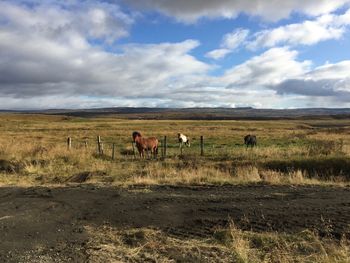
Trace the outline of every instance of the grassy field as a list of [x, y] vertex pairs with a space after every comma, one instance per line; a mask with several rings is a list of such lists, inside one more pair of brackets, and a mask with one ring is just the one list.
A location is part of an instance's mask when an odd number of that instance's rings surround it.
[[[131, 185], [241, 185], [259, 184], [266, 185], [319, 185], [323, 187], [349, 187], [350, 177], [350, 119], [341, 119], [248, 121], [130, 120], [109, 117], [87, 118], [41, 115], [1, 114], [0, 119], [1, 132], [0, 137], [0, 186], [5, 187], [12, 186], [33, 187], [43, 186], [48, 187], [81, 184], [107, 185], [118, 187], [127, 187]], [[87, 251], [91, 262], [134, 261], [178, 262], [216, 260], [224, 262], [350, 262], [349, 240], [344, 237], [335, 239], [331, 236], [321, 237], [310, 228], [295, 234], [271, 232], [242, 231], [232, 221], [228, 227], [217, 229], [210, 239], [186, 239], [170, 236], [154, 228], [121, 229], [108, 226], [85, 226], [85, 230], [91, 237]], [[156, 136], [161, 140], [166, 135], [168, 140], [167, 158], [161, 159], [161, 147], [158, 160], [133, 158], [131, 136], [132, 131], [139, 131], [145, 136]], [[181, 156], [176, 137], [180, 131], [191, 138], [191, 147], [184, 150]], [[243, 137], [247, 134], [255, 134], [258, 139], [258, 147], [248, 150], [243, 144]], [[104, 148], [104, 155], [97, 154], [96, 136], [101, 136]], [[200, 136], [204, 136], [204, 156], [200, 156]], [[67, 149], [67, 137], [72, 137], [72, 149]], [[115, 146], [115, 160], [111, 159], [113, 142]], [[182, 258], [176, 259], [175, 254], [181, 254]]]
[[[218, 184], [262, 181], [272, 183], [326, 183], [347, 184], [350, 178], [350, 161], [348, 157], [350, 152], [350, 120], [322, 120], [250, 121], [177, 121], [121, 120], [110, 118], [100, 118], [88, 119], [57, 116], [2, 114], [0, 118], [2, 132], [0, 136], [0, 184], [5, 185], [12, 184], [31, 185], [52, 184], [72, 182], [105, 182], [115, 184], [170, 184], [203, 183]], [[147, 136], [157, 136], [160, 140], [167, 135], [167, 158], [163, 160], [135, 160], [132, 154], [131, 133], [136, 130]], [[191, 137], [191, 148], [185, 148], [181, 157], [177, 141], [177, 132], [181, 132]], [[258, 147], [254, 149], [246, 149], [243, 144], [243, 137], [248, 133], [257, 135]], [[101, 136], [104, 146], [104, 156], [97, 155], [96, 139], [97, 135]], [[204, 157], [200, 156], [200, 136], [204, 136]], [[66, 137], [72, 137], [72, 150], [67, 150]], [[111, 160], [113, 142], [116, 148], [115, 160]], [[89, 146], [85, 148], [85, 140]]]

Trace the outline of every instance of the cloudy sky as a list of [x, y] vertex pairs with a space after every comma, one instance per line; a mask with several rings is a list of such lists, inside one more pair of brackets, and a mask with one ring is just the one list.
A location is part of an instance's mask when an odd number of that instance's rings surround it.
[[343, 107], [350, 107], [350, 0], [202, 0], [4, 0], [0, 0], [0, 109], [80, 108], [124, 106], [168, 107], [235, 107], [250, 106], [258, 108]]

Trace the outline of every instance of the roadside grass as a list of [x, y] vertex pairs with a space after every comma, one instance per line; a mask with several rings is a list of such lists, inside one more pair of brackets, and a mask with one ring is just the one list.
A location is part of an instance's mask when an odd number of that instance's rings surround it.
[[243, 263], [254, 262], [277, 262], [281, 263], [302, 262], [350, 262], [350, 242], [346, 239], [336, 240], [325, 237], [321, 238], [311, 230], [306, 230], [293, 234], [266, 232], [261, 233], [241, 230], [231, 221], [229, 228], [217, 228], [212, 235], [205, 238], [171, 236], [162, 230], [149, 228], [123, 229], [117, 229], [108, 225], [100, 226], [86, 226], [85, 230], [91, 238], [87, 244], [87, 253], [93, 262], [113, 262], [117, 261], [126, 262], [154, 261], [159, 262], [239, 262]]
[[322, 238], [310, 230], [305, 230], [295, 234], [267, 232], [259, 233], [251, 231], [242, 231], [231, 221], [228, 229], [217, 230], [214, 236], [218, 241], [233, 251], [237, 259], [237, 262], [298, 262], [349, 262], [350, 258], [350, 242], [344, 237], [337, 241], [327, 237]]

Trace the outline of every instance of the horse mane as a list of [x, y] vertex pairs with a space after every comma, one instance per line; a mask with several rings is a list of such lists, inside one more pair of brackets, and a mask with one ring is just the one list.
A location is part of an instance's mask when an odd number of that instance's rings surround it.
[[132, 134], [133, 139], [135, 142], [135, 138], [138, 137], [142, 137], [141, 133], [136, 131], [135, 130]]

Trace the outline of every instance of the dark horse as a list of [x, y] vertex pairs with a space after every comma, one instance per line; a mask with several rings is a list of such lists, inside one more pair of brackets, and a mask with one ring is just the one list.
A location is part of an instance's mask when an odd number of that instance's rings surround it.
[[244, 138], [244, 143], [247, 147], [249, 146], [253, 147], [257, 145], [257, 140], [255, 135], [249, 135], [251, 134], [247, 135]]
[[148, 151], [150, 150], [154, 157], [155, 158], [157, 157], [158, 151], [158, 139], [155, 137], [143, 138], [141, 134], [141, 133], [138, 132], [136, 131], [132, 133], [133, 142], [135, 143], [138, 150], [141, 158], [144, 158], [144, 152], [146, 151], [148, 156]]

